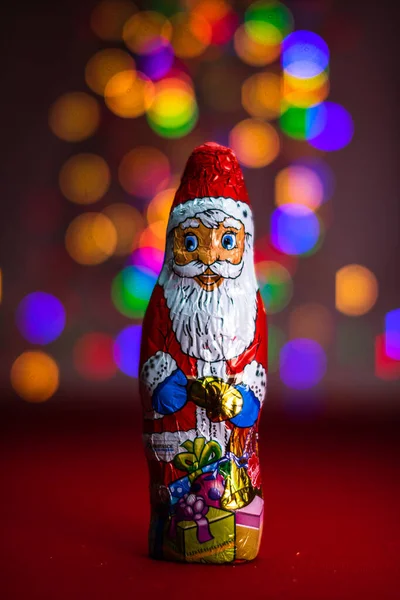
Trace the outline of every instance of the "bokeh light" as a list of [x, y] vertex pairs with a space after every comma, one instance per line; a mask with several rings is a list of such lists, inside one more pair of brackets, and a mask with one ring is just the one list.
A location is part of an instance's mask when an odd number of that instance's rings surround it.
[[134, 266], [143, 268], [152, 272], [157, 278], [161, 270], [163, 265], [164, 259], [164, 252], [154, 247], [142, 247], [135, 250], [132, 255], [130, 261]]
[[114, 360], [113, 347], [114, 342], [112, 337], [104, 333], [96, 332], [91, 332], [84, 335], [77, 340], [73, 349], [73, 359], [74, 365], [79, 374], [84, 378], [91, 381], [105, 381], [110, 379], [115, 375], [117, 368]]
[[350, 143], [354, 133], [354, 126], [352, 118], [348, 111], [340, 105], [332, 102], [324, 102], [308, 109], [307, 141], [315, 148], [325, 151], [336, 151], [342, 149]]
[[286, 307], [292, 298], [293, 290], [293, 283], [290, 273], [279, 263], [271, 261], [256, 262], [256, 273], [259, 284], [261, 294], [267, 309], [267, 313], [271, 314], [278, 313]]
[[238, 22], [238, 17], [229, 4], [223, 0], [198, 0], [195, 4], [192, 10], [192, 14], [196, 17], [200, 16], [208, 22], [211, 28], [211, 43], [217, 45], [222, 45], [227, 43], [232, 37], [236, 29]]
[[385, 334], [382, 334], [375, 337], [375, 376], [382, 380], [391, 381], [400, 379], [400, 361], [394, 359], [387, 355], [386, 351], [387, 343]]
[[282, 54], [281, 60], [283, 69], [291, 76], [299, 78], [306, 79], [314, 77], [325, 71], [329, 63], [329, 50], [325, 41], [317, 34], [313, 32], [304, 30], [298, 30], [288, 35], [283, 41]]
[[108, 48], [99, 51], [90, 58], [85, 69], [85, 79], [88, 86], [96, 93], [100, 95], [104, 95], [106, 85], [113, 76], [120, 72], [135, 69], [135, 63], [132, 57], [126, 52], [117, 48]]
[[396, 309], [389, 312], [385, 314], [385, 347], [386, 355], [390, 358], [396, 360], [400, 360], [400, 309]]
[[160, 13], [155, 11], [141, 11], [132, 16], [125, 24], [123, 30], [123, 39], [127, 47], [133, 52], [137, 54], [146, 53], [150, 45], [161, 38], [167, 41], [170, 40], [172, 33], [172, 26], [168, 19]]
[[131, 253], [138, 244], [140, 236], [145, 226], [145, 220], [139, 211], [134, 207], [128, 204], [122, 203], [116, 203], [108, 206], [102, 211], [110, 220], [114, 226], [117, 234], [117, 241], [114, 253], [117, 256], [125, 256]]
[[33, 344], [45, 345], [57, 339], [64, 330], [66, 322], [66, 316], [64, 307], [60, 300], [53, 295], [45, 292], [33, 292], [24, 297], [19, 304], [16, 311], [16, 321], [18, 329], [24, 338], [29, 342]]
[[332, 197], [335, 187], [335, 179], [334, 174], [330, 166], [322, 158], [314, 157], [301, 157], [303, 158], [297, 159], [293, 162], [293, 166], [299, 166], [313, 171], [319, 179], [319, 181], [323, 188], [323, 197], [322, 202], [325, 203]]
[[280, 352], [283, 346], [286, 342], [286, 336], [282, 329], [273, 324], [268, 324], [268, 374], [274, 373], [278, 371], [279, 367]]
[[151, 105], [154, 97], [154, 86], [151, 80], [143, 74], [134, 70], [126, 70], [118, 73], [111, 78], [106, 85], [104, 94], [106, 106], [116, 115], [125, 118], [134, 118], [144, 114]]
[[305, 338], [299, 338], [287, 342], [283, 347], [280, 353], [280, 376], [284, 384], [290, 388], [299, 390], [310, 389], [319, 383], [325, 374], [327, 366], [327, 359], [324, 350], [316, 341]]
[[171, 208], [174, 198], [176, 190], [175, 188], [168, 188], [158, 193], [151, 201], [148, 206], [147, 211], [147, 219], [150, 224], [160, 221], [164, 222], [166, 228]]
[[374, 274], [366, 267], [356, 264], [350, 264], [339, 269], [336, 273], [335, 300], [335, 305], [337, 310], [342, 313], [349, 316], [359, 316], [368, 312], [375, 305], [378, 295], [378, 283]]
[[100, 108], [96, 99], [89, 95], [83, 92], [70, 92], [59, 97], [50, 108], [49, 115], [49, 126], [53, 133], [62, 140], [72, 142], [77, 142], [86, 139], [95, 133], [100, 121]]
[[264, 43], [274, 44], [278, 44], [293, 30], [293, 17], [289, 9], [281, 3], [273, 0], [261, 0], [251, 4], [245, 14], [245, 27], [249, 36], [256, 41]]
[[21, 398], [29, 402], [38, 403], [46, 401], [57, 391], [59, 384], [59, 369], [57, 364], [53, 358], [47, 354], [41, 351], [34, 350], [22, 353], [15, 361], [12, 366], [10, 375], [12, 387]]
[[324, 199], [324, 190], [323, 185], [317, 173], [310, 168], [298, 165], [292, 165], [283, 169], [276, 175], [275, 182], [275, 202], [277, 206], [288, 204], [293, 204], [304, 205], [313, 211], [320, 206]]
[[137, 10], [134, 4], [127, 0], [103, 0], [96, 5], [91, 14], [90, 21], [90, 26], [96, 35], [103, 40], [108, 41], [121, 41], [123, 29], [125, 23]]
[[250, 37], [243, 23], [236, 31], [234, 37], [234, 48], [239, 58], [245, 63], [252, 66], [259, 67], [269, 65], [279, 58], [281, 50], [281, 43], [272, 44], [265, 42], [260, 42]]
[[132, 195], [147, 199], [152, 198], [159, 191], [167, 186], [170, 176], [170, 170], [169, 161], [166, 155], [157, 148], [146, 146], [138, 146], [126, 154], [121, 161], [118, 172], [119, 180], [125, 191]]
[[278, 117], [280, 113], [281, 101], [281, 78], [277, 75], [273, 73], [257, 73], [246, 79], [242, 85], [241, 96], [243, 108], [253, 117], [268, 119], [274, 119]]
[[158, 276], [151, 270], [145, 267], [127, 266], [115, 277], [112, 283], [111, 295], [114, 306], [122, 315], [132, 318], [139, 319], [143, 318], [146, 309]]
[[174, 77], [163, 79], [155, 84], [155, 93], [153, 102], [147, 112], [147, 119], [150, 126], [160, 137], [177, 138], [187, 135], [194, 127], [197, 121], [198, 115], [198, 110], [195, 95], [192, 87], [185, 79]]
[[279, 136], [273, 126], [260, 120], [252, 119], [245, 119], [237, 124], [231, 131], [229, 137], [229, 142], [237, 157], [240, 163], [246, 167], [257, 168], [263, 167], [271, 163], [277, 156], [279, 152], [280, 146]]
[[299, 306], [292, 311], [289, 316], [289, 336], [291, 339], [300, 338], [308, 338], [317, 342], [323, 347], [327, 347], [331, 342], [333, 338], [334, 326], [332, 315], [328, 308], [318, 303], [308, 303]]
[[302, 255], [312, 250], [317, 243], [320, 235], [320, 225], [317, 217], [312, 210], [305, 206], [294, 204], [284, 204], [275, 210], [271, 217], [271, 241], [276, 248], [285, 253], [296, 255]]
[[60, 188], [65, 197], [71, 201], [80, 204], [90, 204], [95, 202], [102, 198], [107, 191], [111, 180], [110, 171], [106, 162], [102, 157], [94, 154], [83, 153], [70, 157], [64, 164], [60, 172], [59, 179]]
[[120, 371], [131, 377], [137, 378], [138, 376], [140, 353], [140, 347], [142, 331], [142, 327], [139, 325], [130, 325], [122, 330], [117, 336], [115, 340], [113, 349], [114, 355], [114, 359]]
[[111, 220], [105, 214], [93, 212], [89, 212], [78, 216], [71, 222], [66, 232], [65, 241], [66, 248], [71, 257], [78, 263], [85, 265], [96, 265], [101, 263], [108, 259], [115, 251], [117, 243], [117, 232]]
[[138, 69], [148, 77], [153, 80], [158, 80], [165, 76], [170, 70], [174, 61], [174, 53], [170, 44], [164, 38], [159, 38], [150, 43], [144, 52], [138, 57], [137, 61]]
[[172, 16], [170, 21], [173, 28], [171, 44], [177, 57], [184, 59], [196, 57], [200, 55], [204, 52], [211, 42], [212, 34], [212, 28], [208, 21], [200, 14], [179, 12]]
[[328, 76], [327, 72], [323, 71], [319, 75], [306, 79], [294, 77], [286, 73], [283, 74], [283, 78], [282, 99], [288, 104], [297, 107], [306, 108], [314, 106], [325, 100], [329, 93], [330, 88]]
[[152, 222], [148, 227], [146, 227], [140, 236], [138, 246], [141, 248], [151, 247], [161, 251], [164, 251], [166, 243], [166, 224], [164, 220]]

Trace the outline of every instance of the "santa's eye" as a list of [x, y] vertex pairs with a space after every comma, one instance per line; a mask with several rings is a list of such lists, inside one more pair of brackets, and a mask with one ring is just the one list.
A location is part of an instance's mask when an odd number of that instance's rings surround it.
[[223, 248], [227, 250], [231, 250], [236, 247], [236, 238], [235, 234], [231, 233], [227, 233], [222, 236], [221, 243]]
[[198, 240], [195, 234], [189, 234], [185, 236], [185, 242], [184, 240], [186, 250], [190, 252], [193, 252], [198, 246]]

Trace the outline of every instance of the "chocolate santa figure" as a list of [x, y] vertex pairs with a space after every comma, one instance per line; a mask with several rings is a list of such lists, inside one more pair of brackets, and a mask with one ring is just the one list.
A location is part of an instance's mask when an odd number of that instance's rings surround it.
[[187, 562], [224, 563], [252, 560], [258, 553], [262, 529], [263, 506], [258, 453], [258, 424], [267, 384], [267, 327], [265, 311], [256, 280], [253, 256], [254, 228], [253, 216], [241, 169], [232, 150], [213, 143], [207, 143], [195, 149], [189, 158], [172, 206], [168, 223], [165, 261], [146, 313], [143, 326], [140, 368], [140, 382], [144, 421], [144, 441], [150, 476], [151, 519], [149, 533], [149, 554], [155, 558]]

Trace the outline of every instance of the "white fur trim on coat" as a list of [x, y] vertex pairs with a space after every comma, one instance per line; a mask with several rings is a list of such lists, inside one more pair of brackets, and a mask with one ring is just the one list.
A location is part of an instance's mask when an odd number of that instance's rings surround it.
[[243, 223], [246, 233], [253, 236], [254, 230], [253, 215], [250, 207], [247, 203], [235, 200], [231, 198], [217, 197], [204, 197], [189, 200], [175, 207], [170, 216], [167, 230], [167, 234], [184, 221], [189, 218], [194, 217], [198, 214], [208, 210], [219, 210]]
[[262, 405], [266, 393], [267, 377], [266, 371], [262, 365], [256, 361], [253, 361], [245, 367], [243, 372], [243, 376], [242, 383], [250, 388], [257, 398]]
[[144, 364], [141, 371], [140, 378], [146, 387], [147, 391], [151, 396], [158, 385], [164, 381], [168, 377], [178, 368], [176, 362], [170, 354], [159, 351], [147, 360]]

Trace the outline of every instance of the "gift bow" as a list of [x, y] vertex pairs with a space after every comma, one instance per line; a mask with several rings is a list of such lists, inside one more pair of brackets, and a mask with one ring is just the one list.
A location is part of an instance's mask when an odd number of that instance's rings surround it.
[[188, 452], [181, 452], [174, 457], [174, 466], [178, 469], [189, 472], [189, 481], [192, 482], [198, 475], [202, 474], [202, 469], [206, 466], [218, 460], [222, 455], [222, 450], [220, 445], [216, 441], [212, 440], [206, 443], [205, 437], [196, 437], [194, 441], [188, 440], [181, 444]]

